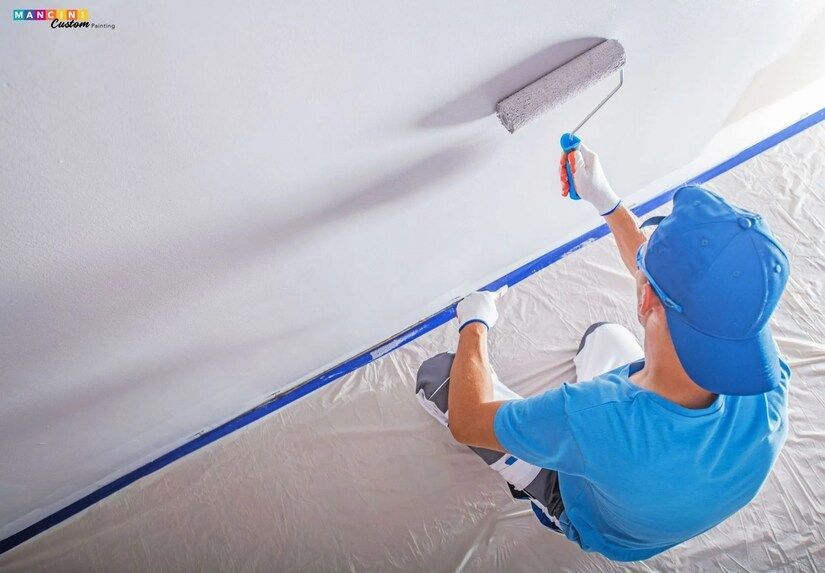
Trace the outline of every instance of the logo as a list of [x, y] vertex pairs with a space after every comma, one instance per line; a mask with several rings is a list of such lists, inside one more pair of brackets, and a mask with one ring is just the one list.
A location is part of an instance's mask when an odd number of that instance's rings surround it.
[[13, 9], [13, 21], [49, 21], [52, 28], [100, 28], [115, 29], [114, 24], [100, 24], [89, 21], [89, 11], [85, 8], [75, 8], [51, 9], [42, 8], [38, 9]]

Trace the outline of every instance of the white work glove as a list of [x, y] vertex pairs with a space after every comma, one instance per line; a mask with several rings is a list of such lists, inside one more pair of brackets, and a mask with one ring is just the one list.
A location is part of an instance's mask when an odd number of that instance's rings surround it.
[[619, 205], [621, 201], [608, 182], [603, 171], [598, 155], [590, 150], [582, 143], [578, 149], [567, 155], [562, 155], [560, 172], [562, 185], [562, 195], [567, 196], [569, 192], [565, 163], [570, 157], [575, 189], [579, 196], [593, 205], [601, 215], [609, 214]]
[[488, 330], [492, 328], [498, 319], [498, 312], [496, 306], [496, 301], [504, 295], [507, 291], [509, 287], [505, 286], [494, 292], [484, 291], [480, 291], [472, 293], [459, 302], [456, 309], [457, 318], [459, 323], [459, 332], [468, 324], [475, 322], [479, 322], [485, 325]]

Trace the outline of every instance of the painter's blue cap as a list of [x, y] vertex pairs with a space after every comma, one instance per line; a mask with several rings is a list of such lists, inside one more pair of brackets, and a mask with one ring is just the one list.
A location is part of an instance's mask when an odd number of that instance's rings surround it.
[[789, 258], [759, 215], [733, 206], [717, 195], [698, 186], [688, 186], [678, 190], [674, 196], [672, 213], [662, 220], [648, 242], [639, 249], [637, 262], [665, 307], [669, 330], [679, 358], [686, 372], [696, 384], [711, 392], [729, 395], [751, 395], [763, 393], [778, 386], [782, 374], [778, 353], [768, 322], [783, 292], [789, 276]]

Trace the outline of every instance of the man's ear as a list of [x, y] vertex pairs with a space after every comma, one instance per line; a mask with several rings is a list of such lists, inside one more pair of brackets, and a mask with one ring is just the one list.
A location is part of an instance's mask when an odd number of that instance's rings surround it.
[[661, 302], [649, 282], [646, 282], [643, 286], [643, 291], [639, 307], [640, 314], [644, 316], [650, 312], [650, 311], [662, 306]]

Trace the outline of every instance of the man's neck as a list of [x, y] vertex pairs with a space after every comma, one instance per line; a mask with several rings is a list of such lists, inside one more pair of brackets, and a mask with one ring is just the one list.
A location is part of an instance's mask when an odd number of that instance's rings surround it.
[[669, 349], [666, 344], [660, 345], [650, 345], [646, 336], [645, 353], [645, 367], [631, 376], [633, 383], [684, 407], [692, 409], [699, 409], [709, 407], [715, 400], [717, 395], [707, 391], [697, 385], [692, 381], [683, 368], [671, 344]]

